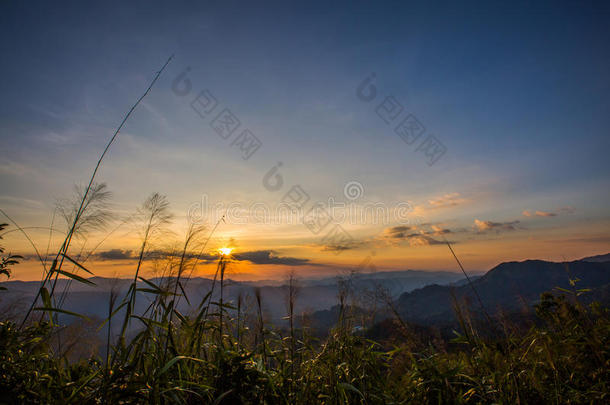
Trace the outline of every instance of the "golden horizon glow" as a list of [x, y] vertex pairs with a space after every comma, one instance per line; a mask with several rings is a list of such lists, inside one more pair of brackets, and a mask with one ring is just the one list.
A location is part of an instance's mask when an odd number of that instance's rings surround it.
[[221, 256], [229, 256], [234, 249], [235, 248], [227, 247], [222, 247], [224, 248], [219, 248], [218, 251]]

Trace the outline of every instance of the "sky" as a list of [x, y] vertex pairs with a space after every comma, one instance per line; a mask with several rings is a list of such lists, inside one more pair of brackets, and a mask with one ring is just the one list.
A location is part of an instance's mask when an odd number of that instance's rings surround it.
[[[106, 2], [98, 4], [5, 1], [0, 4], [0, 143], [0, 207], [7, 216], [2, 245], [27, 259], [14, 270], [13, 279], [38, 280], [43, 270], [32, 245], [44, 256], [57, 250], [68, 227], [56, 207], [73, 197], [75, 185], [85, 186], [104, 147], [123, 118], [170, 56], [174, 55], [149, 94], [134, 111], [106, 155], [95, 180], [111, 190], [109, 224], [76, 238], [69, 251], [98, 275], [130, 277], [142, 240], [136, 211], [153, 191], [167, 196], [174, 218], [164, 234], [151, 242], [147, 272], [155, 273], [157, 253], [169, 253], [183, 242], [189, 223], [204, 227], [197, 250], [209, 238], [195, 275], [213, 274], [218, 247], [234, 247], [230, 273], [236, 279], [280, 279], [293, 270], [300, 278], [332, 275], [352, 269], [359, 271], [418, 269], [460, 271], [445, 242], [449, 242], [468, 271], [485, 271], [504, 261], [532, 259], [569, 260], [610, 252], [610, 165], [607, 158], [610, 145], [610, 29], [608, 4], [559, 2], [460, 4], [421, 2], [277, 3], [201, 2]], [[16, 229], [12, 221], [22, 227], [33, 243]]]

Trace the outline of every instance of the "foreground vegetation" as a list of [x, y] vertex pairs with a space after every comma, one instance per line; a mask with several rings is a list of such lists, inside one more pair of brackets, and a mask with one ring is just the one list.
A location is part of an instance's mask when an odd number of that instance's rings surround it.
[[[460, 333], [451, 341], [435, 339], [397, 318], [385, 323], [385, 328], [393, 331], [392, 336], [376, 342], [355, 331], [350, 309], [343, 300], [337, 325], [321, 340], [311, 338], [306, 327], [295, 328], [294, 303], [298, 291], [290, 279], [287, 285], [287, 327], [280, 332], [265, 323], [259, 295], [252, 297], [253, 306], [245, 305], [246, 299], [231, 304], [222, 301], [223, 278], [227, 259], [221, 256], [218, 266], [217, 294], [208, 293], [192, 314], [183, 314], [176, 310], [176, 300], [186, 298], [179, 277], [167, 277], [158, 285], [144, 279], [134, 283], [122, 302], [111, 296], [108, 308], [109, 317], [99, 330], [109, 330], [114, 318], [121, 318], [121, 333], [116, 339], [107, 332], [107, 354], [79, 360], [71, 359], [67, 342], [61, 340], [66, 328], [57, 324], [57, 314], [62, 310], [52, 311], [50, 301], [36, 311], [37, 316], [22, 326], [13, 322], [0, 322], [0, 402], [5, 403], [252, 403], [287, 404], [502, 403], [600, 403], [608, 401], [610, 326], [609, 311], [597, 304], [581, 305], [576, 295], [544, 294], [536, 309], [537, 321], [526, 328], [506, 321], [492, 325], [473, 319], [465, 309], [456, 307]], [[131, 313], [138, 290], [155, 298], [144, 315]], [[125, 325], [136, 322], [137, 335], [129, 337]], [[175, 263], [179, 275], [186, 262], [181, 259]], [[8, 268], [16, 259], [1, 267], [8, 276]]]

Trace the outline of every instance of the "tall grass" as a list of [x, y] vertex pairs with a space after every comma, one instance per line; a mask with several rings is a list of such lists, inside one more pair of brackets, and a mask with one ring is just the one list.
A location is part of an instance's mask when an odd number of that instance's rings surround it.
[[[51, 321], [54, 313], [65, 312], [51, 304], [51, 300], [59, 275], [82, 281], [82, 279], [73, 273], [67, 272], [62, 269], [62, 265], [66, 259], [87, 272], [89, 271], [73, 259], [68, 256], [70, 245], [74, 236], [83, 225], [88, 223], [88, 214], [91, 210], [91, 206], [95, 210], [96, 206], [95, 202], [100, 200], [99, 186], [96, 186], [95, 180], [99, 169], [104, 159], [110, 148], [116, 139], [122, 128], [141, 101], [147, 96], [154, 85], [173, 57], [173, 54], [157, 73], [145, 91], [127, 113], [107, 143], [95, 166], [88, 183], [82, 194], [82, 198], [73, 211], [66, 211], [67, 215], [66, 219], [71, 220], [70, 226], [65, 238], [58, 251], [49, 270], [47, 272], [45, 262], [40, 259], [43, 263], [44, 271], [44, 276], [36, 296], [24, 317], [21, 326], [24, 326], [38, 301], [38, 298], [42, 298], [43, 303], [43, 307], [48, 314]], [[50, 294], [47, 288], [47, 284], [55, 277]], [[93, 218], [99, 219], [99, 216], [93, 215]]]
[[[340, 313], [337, 323], [323, 339], [316, 339], [297, 321], [294, 310], [298, 297], [298, 282], [292, 274], [285, 283], [287, 328], [275, 327], [265, 321], [263, 299], [260, 291], [254, 291], [253, 306], [244, 305], [248, 298], [239, 298], [236, 303], [224, 300], [224, 272], [231, 263], [231, 257], [219, 256], [217, 267], [218, 279], [191, 313], [181, 313], [176, 304], [178, 297], [193, 302], [186, 289], [176, 285], [186, 265], [187, 251], [197, 233], [189, 228], [181, 251], [168, 258], [176, 268], [153, 282], [139, 275], [118, 307], [116, 292], [110, 292], [107, 319], [100, 323], [108, 326], [105, 342], [106, 357], [94, 355], [77, 361], [69, 358], [67, 352], [54, 350], [54, 338], [62, 327], [47, 320], [33, 323], [21, 329], [11, 322], [0, 322], [0, 392], [4, 403], [227, 403], [312, 404], [484, 403], [601, 403], [608, 400], [610, 353], [610, 317], [607, 309], [595, 304], [587, 306], [578, 301], [583, 291], [576, 289], [544, 294], [536, 308], [537, 322], [527, 330], [505, 319], [493, 319], [505, 324], [503, 335], [490, 334], [485, 319], [477, 318], [464, 303], [454, 302], [459, 323], [455, 338], [442, 344], [432, 344], [432, 334], [421, 333], [389, 308], [394, 317], [383, 328], [396, 333], [377, 341], [354, 330], [353, 308], [348, 297], [352, 296], [348, 282], [343, 283], [338, 298]], [[110, 335], [110, 324], [122, 305], [130, 321], [136, 322], [130, 336], [124, 327], [118, 339]], [[130, 310], [138, 294], [147, 294], [151, 302], [143, 311]], [[151, 236], [145, 232], [144, 246]]]
[[[355, 307], [358, 298], [350, 277], [340, 278], [337, 298], [339, 311], [336, 325], [324, 336], [310, 334], [305, 319], [294, 314], [299, 295], [298, 280], [291, 273], [285, 283], [286, 326], [274, 326], [265, 319], [264, 301], [260, 289], [255, 289], [252, 296], [239, 296], [236, 302], [225, 300], [225, 270], [232, 265], [230, 256], [219, 256], [213, 282], [197, 304], [187, 293], [184, 276], [199, 255], [201, 228], [189, 227], [180, 248], [168, 254], [160, 265], [161, 275], [152, 281], [142, 276], [142, 269], [155, 242], [169, 238], [165, 228], [171, 218], [166, 198], [154, 192], [138, 212], [142, 238], [132, 280], [121, 301], [116, 289], [109, 292], [106, 320], [88, 320], [65, 327], [55, 315], [19, 327], [11, 321], [0, 322], [0, 403], [189, 403], [350, 404], [447, 403], [601, 403], [608, 400], [610, 375], [610, 313], [599, 304], [583, 305], [579, 299], [588, 291], [577, 288], [577, 280], [571, 280], [572, 288], [544, 294], [536, 308], [534, 322], [526, 323], [469, 310], [469, 304], [453, 299], [457, 322], [454, 339], [440, 339], [438, 334], [403, 320], [390, 294], [382, 289], [375, 290], [371, 312], [383, 306], [390, 319], [375, 325], [375, 315], [363, 316]], [[101, 352], [78, 358], [73, 348], [85, 339], [103, 346]], [[0, 260], [0, 274], [9, 275], [18, 258], [8, 255]], [[104, 337], [79, 332], [79, 324], [90, 329], [95, 324], [100, 332], [106, 326]], [[52, 298], [49, 293], [41, 310], [50, 312]], [[182, 314], [178, 301], [185, 300], [191, 310]], [[120, 315], [120, 331], [114, 336], [112, 326]], [[386, 332], [385, 337], [373, 339], [380, 328]], [[89, 280], [76, 276], [69, 279], [85, 283]], [[57, 308], [56, 313], [80, 316]], [[146, 295], [147, 305], [136, 305]], [[362, 333], [355, 325], [368, 327]]]

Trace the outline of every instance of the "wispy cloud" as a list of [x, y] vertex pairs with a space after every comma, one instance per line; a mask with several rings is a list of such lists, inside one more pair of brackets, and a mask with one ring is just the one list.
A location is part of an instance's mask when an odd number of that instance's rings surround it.
[[[408, 241], [410, 246], [423, 246], [443, 244], [445, 243], [444, 241], [440, 241], [430, 236], [422, 234], [414, 234], [409, 236]], [[451, 242], [454, 243], [456, 242]]]
[[[137, 260], [138, 256], [134, 250], [110, 249], [109, 250], [101, 251], [93, 254], [92, 257], [98, 260], [107, 261], [107, 260], [122, 261]], [[178, 257], [182, 255], [182, 252], [161, 250], [154, 250], [146, 253], [146, 258], [151, 259]], [[185, 254], [185, 258], [190, 259], [198, 258], [202, 262], [212, 262], [218, 260], [218, 256], [210, 254], [204, 253], [200, 255], [192, 252]]]
[[396, 226], [385, 229], [382, 238], [391, 243], [407, 242], [411, 246], [424, 246], [442, 244], [446, 242], [438, 240], [432, 236], [439, 236], [444, 234], [451, 233], [451, 231], [440, 227], [436, 225], [431, 225], [432, 231], [427, 231], [421, 227], [413, 226]]
[[362, 239], [354, 239], [347, 241], [342, 241], [334, 243], [314, 243], [307, 246], [315, 248], [323, 252], [340, 252], [344, 251], [360, 249], [368, 247], [375, 242], [375, 237], [367, 237]]
[[355, 243], [341, 244], [335, 244], [323, 245], [321, 250], [323, 251], [330, 252], [339, 252], [348, 250], [352, 250], [360, 247], [363, 246], [363, 243], [357, 243], [353, 242]]
[[493, 231], [497, 233], [504, 231], [513, 231], [516, 229], [516, 225], [520, 223], [518, 220], [505, 222], [496, 222], [485, 220], [474, 219], [474, 229], [479, 233], [483, 233]]
[[293, 266], [314, 265], [309, 259], [290, 257], [285, 257], [279, 256], [274, 250], [259, 250], [255, 251], [251, 251], [233, 254], [232, 259], [239, 261], [248, 261], [254, 264], [262, 264], [285, 265]]
[[385, 233], [389, 238], [396, 239], [401, 239], [405, 238], [410, 234], [416, 229], [416, 227], [404, 226], [393, 226], [395, 227], [386, 228]]
[[108, 250], [99, 252], [94, 255], [97, 259], [102, 260], [132, 260], [136, 258], [132, 250], [112, 249]]
[[522, 213], [523, 216], [528, 217], [555, 217], [561, 214], [571, 214], [575, 212], [575, 208], [570, 206], [561, 208], [555, 211], [546, 211], [538, 210], [534, 211], [530, 210], [524, 210]]
[[432, 232], [431, 233], [435, 235], [442, 235], [451, 233], [455, 232], [449, 229], [445, 228], [444, 228], [438, 225], [432, 224], [430, 226], [432, 230]]
[[22, 163], [6, 159], [2, 159], [0, 162], [0, 174], [5, 174], [13, 176], [34, 176], [39, 174], [32, 168]]
[[0, 204], [7, 205], [14, 205], [18, 206], [22, 208], [32, 208], [39, 209], [44, 208], [44, 204], [39, 201], [30, 199], [11, 196], [6, 195], [2, 195], [0, 198]]
[[442, 208], [451, 207], [464, 204], [468, 201], [466, 198], [461, 197], [460, 193], [455, 192], [453, 193], [449, 193], [439, 197], [428, 200], [429, 205], [433, 208]]
[[538, 216], [539, 217], [552, 217], [557, 216], [557, 214], [552, 212], [540, 211], [538, 210], [533, 212], [526, 210], [521, 213], [525, 216], [528, 217]]

